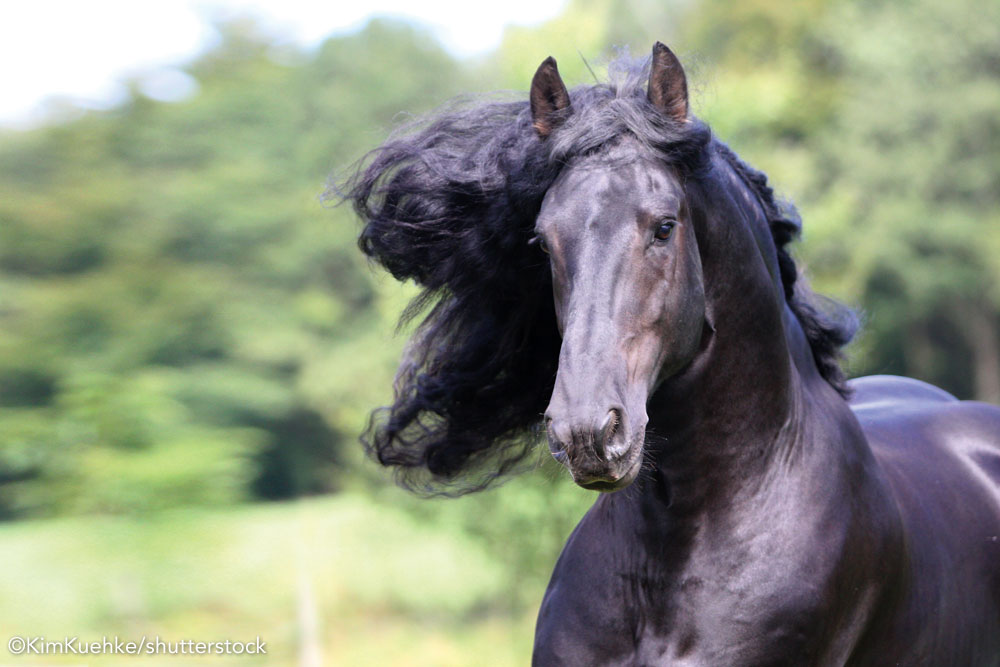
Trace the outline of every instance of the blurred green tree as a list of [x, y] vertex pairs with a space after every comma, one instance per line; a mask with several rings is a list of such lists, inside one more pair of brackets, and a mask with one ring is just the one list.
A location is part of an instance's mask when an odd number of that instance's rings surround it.
[[466, 87], [466, 71], [422, 32], [404, 25], [376, 21], [355, 35], [329, 40], [314, 53], [281, 51], [249, 21], [220, 25], [220, 44], [184, 68], [199, 84], [195, 96], [171, 105], [144, 97], [136, 84], [130, 102], [108, 113], [92, 113], [67, 123], [0, 137], [0, 517], [88, 511], [124, 512], [179, 504], [230, 503], [247, 497], [285, 498], [337, 489], [344, 476], [344, 441], [353, 441], [368, 409], [385, 399], [399, 342], [384, 345], [390, 308], [378, 306], [386, 297], [354, 245], [355, 225], [349, 210], [325, 211], [318, 200], [329, 172], [356, 159], [389, 129], [401, 109], [419, 110], [420, 99], [444, 100]]
[[1000, 403], [1000, 67], [1000, 5], [963, 0], [944, 4], [922, 0], [911, 3], [839, 3], [824, 37], [842, 67], [842, 93], [829, 127], [812, 140], [816, 158], [811, 194], [817, 214], [809, 249], [812, 271], [843, 294], [858, 298], [867, 313], [866, 333], [854, 368], [864, 372], [894, 372], [922, 378], [964, 396]]

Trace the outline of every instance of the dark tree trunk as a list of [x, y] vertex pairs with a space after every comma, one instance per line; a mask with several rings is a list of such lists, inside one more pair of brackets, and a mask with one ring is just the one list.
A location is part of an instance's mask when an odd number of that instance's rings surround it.
[[1000, 405], [1000, 329], [997, 325], [997, 316], [989, 306], [966, 304], [964, 311], [964, 323], [963, 329], [973, 355], [973, 374], [975, 399]]

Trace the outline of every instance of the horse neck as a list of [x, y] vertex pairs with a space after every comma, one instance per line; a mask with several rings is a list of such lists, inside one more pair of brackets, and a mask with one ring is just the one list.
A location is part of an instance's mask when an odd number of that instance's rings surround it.
[[757, 199], [749, 196], [731, 169], [723, 169], [719, 180], [702, 194], [718, 220], [701, 220], [707, 238], [700, 238], [708, 308], [704, 349], [686, 370], [663, 383], [647, 405], [653, 453], [661, 479], [651, 485], [666, 482], [672, 513], [700, 515], [723, 507], [759, 490], [779, 467], [795, 466], [816, 409], [850, 418], [844, 401], [818, 374], [810, 347], [799, 321], [787, 305], [777, 271], [775, 249]]

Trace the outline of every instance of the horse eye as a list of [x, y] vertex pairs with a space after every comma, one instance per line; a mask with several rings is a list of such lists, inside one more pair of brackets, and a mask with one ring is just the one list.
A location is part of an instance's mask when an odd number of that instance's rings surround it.
[[536, 236], [533, 240], [539, 247], [544, 253], [549, 254], [549, 249], [548, 245], [543, 236]]
[[675, 225], [673, 221], [666, 220], [661, 222], [657, 228], [654, 234], [655, 239], [662, 241], [669, 238]]

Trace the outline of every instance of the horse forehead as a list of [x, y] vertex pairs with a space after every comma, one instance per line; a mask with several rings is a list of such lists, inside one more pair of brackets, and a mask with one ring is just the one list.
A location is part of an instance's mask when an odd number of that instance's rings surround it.
[[648, 212], [672, 213], [668, 209], [678, 207], [681, 196], [680, 183], [666, 166], [648, 159], [636, 159], [627, 161], [588, 162], [568, 167], [552, 187], [547, 195], [542, 209], [543, 217], [552, 217], [555, 221], [566, 220], [597, 222], [607, 218], [603, 213]]

